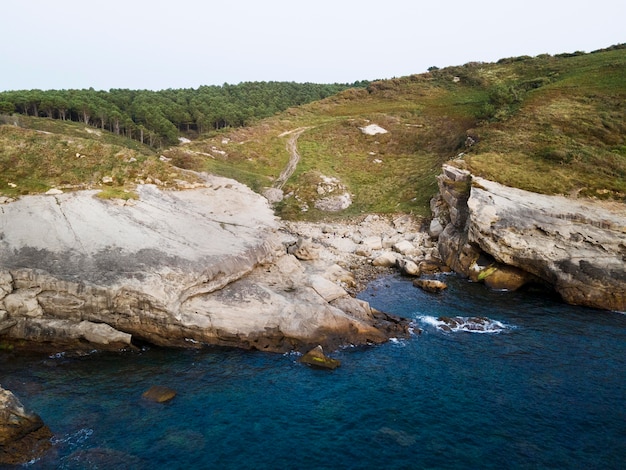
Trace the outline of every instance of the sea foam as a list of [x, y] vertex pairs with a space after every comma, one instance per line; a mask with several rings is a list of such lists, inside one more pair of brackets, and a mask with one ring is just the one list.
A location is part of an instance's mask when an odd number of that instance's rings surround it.
[[514, 327], [503, 323], [499, 321], [490, 319], [485, 317], [464, 317], [460, 316], [448, 317], [436, 317], [428, 315], [417, 316], [418, 321], [425, 325], [434, 327], [441, 331], [448, 332], [494, 333], [498, 333]]

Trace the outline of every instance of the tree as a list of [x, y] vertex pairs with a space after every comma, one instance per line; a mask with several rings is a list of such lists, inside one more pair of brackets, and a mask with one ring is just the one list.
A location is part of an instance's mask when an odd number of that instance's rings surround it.
[[6, 101], [0, 101], [0, 114], [12, 114], [15, 110], [15, 106], [12, 102]]

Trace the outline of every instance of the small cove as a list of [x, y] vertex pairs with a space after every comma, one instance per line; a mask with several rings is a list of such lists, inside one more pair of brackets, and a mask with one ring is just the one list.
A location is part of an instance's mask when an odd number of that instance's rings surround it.
[[[40, 414], [55, 434], [53, 452], [43, 460], [31, 463], [28, 468], [197, 468], [564, 468], [620, 468], [626, 456], [626, 315], [568, 306], [542, 292], [497, 293], [451, 275], [446, 277], [450, 289], [436, 296], [414, 288], [407, 279], [394, 275], [374, 280], [359, 296], [381, 310], [410, 318], [423, 333], [377, 346], [342, 349], [331, 354], [343, 362], [335, 371], [314, 370], [299, 363], [297, 354], [283, 355], [215, 348], [197, 352], [151, 348], [131, 353], [95, 353], [82, 357], [27, 355], [18, 358], [7, 353], [0, 354], [0, 384], [14, 392], [26, 406]], [[474, 316], [487, 317], [496, 327], [483, 334], [464, 330], [446, 331], [436, 321], [441, 316], [469, 318]], [[160, 405], [141, 400], [143, 391], [155, 384], [175, 388], [178, 394], [171, 403]]]

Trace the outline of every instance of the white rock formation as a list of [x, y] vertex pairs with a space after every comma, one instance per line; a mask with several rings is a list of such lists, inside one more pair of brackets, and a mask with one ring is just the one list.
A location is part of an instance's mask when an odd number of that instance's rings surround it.
[[388, 131], [380, 126], [376, 124], [372, 124], [359, 128], [363, 134], [370, 135], [384, 134], [388, 133]]
[[[618, 202], [608, 203], [543, 195], [504, 186], [494, 182], [472, 176], [466, 171], [445, 165], [439, 179], [440, 197], [431, 203], [436, 217], [448, 223], [439, 237], [438, 246], [443, 260], [454, 270], [479, 279], [497, 271], [499, 266], [513, 267], [517, 270], [504, 269], [500, 274], [511, 276], [513, 284], [519, 286], [526, 272], [526, 280], [540, 280], [551, 285], [569, 303], [620, 311], [626, 311], [626, 205]], [[481, 263], [479, 259], [485, 253], [493, 258], [493, 265]]]
[[347, 293], [338, 285], [323, 280], [329, 263], [305, 269], [298, 259], [287, 253], [279, 223], [265, 199], [233, 180], [207, 175], [204, 187], [182, 191], [163, 191], [152, 185], [138, 186], [139, 199], [131, 207], [96, 198], [94, 190], [47, 196], [30, 196], [3, 205], [0, 214], [0, 310], [3, 327], [1, 334], [9, 338], [59, 342], [86, 341], [101, 347], [117, 347], [129, 344], [132, 338], [160, 345], [189, 347], [206, 343], [281, 351], [322, 343], [333, 345], [384, 341], [388, 336], [386, 319], [355, 317], [330, 303]]

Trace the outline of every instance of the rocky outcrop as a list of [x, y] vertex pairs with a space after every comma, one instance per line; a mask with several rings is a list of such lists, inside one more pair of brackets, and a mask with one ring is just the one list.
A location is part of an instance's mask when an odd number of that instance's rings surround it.
[[[26, 197], [0, 206], [0, 333], [5, 341], [24, 340], [101, 348], [129, 347], [134, 342], [143, 341], [162, 346], [191, 347], [212, 344], [276, 351], [299, 349], [318, 344], [329, 346], [380, 342], [405, 330], [407, 326], [363, 306], [338, 284], [332, 262], [302, 261], [287, 253], [287, 238], [266, 200], [235, 181], [207, 175], [203, 187], [181, 191], [163, 191], [151, 185], [138, 186], [139, 199], [130, 203], [102, 200], [92, 191]], [[302, 257], [306, 247], [300, 243], [298, 252]]]
[[27, 410], [13, 393], [0, 387], [0, 465], [18, 465], [23, 464], [42, 455], [51, 445], [50, 440], [52, 433], [44, 424], [39, 416]]
[[626, 311], [626, 205], [616, 202], [604, 204], [598, 201], [576, 200], [563, 197], [542, 195], [504, 186], [497, 183], [470, 175], [467, 171], [445, 165], [439, 179], [440, 195], [430, 203], [437, 222], [445, 227], [438, 238], [438, 247], [443, 260], [456, 271], [478, 280], [484, 280], [496, 288], [518, 287], [528, 282], [539, 281], [549, 284], [569, 303], [604, 309]]
[[340, 366], [340, 361], [336, 359], [331, 358], [325, 355], [322, 347], [319, 345], [306, 353], [300, 358], [300, 362], [304, 363], [316, 368], [328, 369], [333, 370]]

